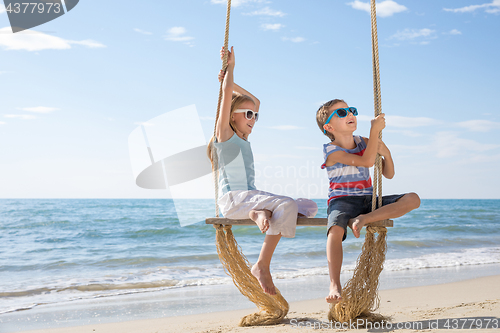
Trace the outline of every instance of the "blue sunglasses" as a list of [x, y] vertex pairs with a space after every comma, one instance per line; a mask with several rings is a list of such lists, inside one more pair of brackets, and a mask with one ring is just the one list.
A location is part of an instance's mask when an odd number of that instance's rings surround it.
[[[350, 112], [355, 116], [359, 115], [358, 114], [357, 109], [354, 107], [349, 107], [347, 108], [341, 108], [334, 110], [334, 112], [330, 115], [325, 123], [325, 125], [328, 124], [332, 117], [333, 117], [336, 113], [339, 118], [345, 118], [348, 114]], [[324, 129], [324, 134], [326, 134], [326, 129]]]

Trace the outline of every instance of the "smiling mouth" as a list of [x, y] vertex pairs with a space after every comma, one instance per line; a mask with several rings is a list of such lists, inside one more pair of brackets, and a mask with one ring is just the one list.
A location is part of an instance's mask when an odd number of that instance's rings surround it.
[[353, 124], [354, 122], [355, 121], [351, 120], [346, 123], [348, 124]]

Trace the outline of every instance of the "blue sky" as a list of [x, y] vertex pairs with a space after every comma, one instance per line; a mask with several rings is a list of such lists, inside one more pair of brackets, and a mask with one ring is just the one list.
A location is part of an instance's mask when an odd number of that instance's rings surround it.
[[[217, 75], [221, 65], [218, 53], [224, 38], [225, 2], [221, 0], [147, 1], [102, 1], [82, 0], [71, 12], [25, 33], [12, 34], [4, 7], [0, 7], [0, 198], [166, 198], [169, 191], [140, 189], [135, 185], [128, 149], [128, 136], [138, 125], [166, 112], [194, 104], [197, 109], [206, 139], [212, 134], [218, 91]], [[384, 182], [384, 194], [416, 191], [423, 198], [499, 198], [498, 166], [500, 162], [500, 107], [497, 100], [500, 89], [500, 0], [413, 1], [380, 1], [378, 8], [378, 27], [383, 111], [388, 117], [383, 139], [392, 152], [396, 168], [396, 178]], [[235, 81], [256, 95], [261, 101], [261, 117], [250, 138], [256, 162], [258, 188], [293, 196], [327, 198], [326, 172], [318, 168], [322, 162], [322, 145], [327, 142], [315, 123], [315, 112], [321, 103], [334, 98], [342, 98], [360, 111], [357, 134], [368, 135], [373, 108], [370, 20], [367, 1], [300, 1], [234, 0], [231, 21], [230, 42], [235, 48], [236, 60]], [[186, 134], [193, 127], [185, 122]]]

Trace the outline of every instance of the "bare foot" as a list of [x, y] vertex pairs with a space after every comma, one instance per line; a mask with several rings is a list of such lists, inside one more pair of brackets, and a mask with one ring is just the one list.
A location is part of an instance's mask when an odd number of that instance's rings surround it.
[[272, 215], [272, 213], [268, 210], [250, 210], [249, 215], [250, 219], [256, 223], [259, 227], [262, 233], [265, 233], [269, 228], [270, 219]]
[[263, 268], [258, 265], [258, 263], [257, 263], [252, 267], [251, 271], [252, 275], [254, 275], [258, 280], [265, 293], [269, 294], [270, 295], [276, 295], [276, 290], [270, 273], [269, 268]]
[[360, 232], [363, 227], [366, 223], [365, 221], [364, 223], [363, 215], [359, 215], [358, 217], [349, 220], [349, 221], [348, 225], [352, 228], [354, 236], [357, 238], [361, 237], [360, 236]]
[[330, 290], [329, 295], [325, 298], [328, 303], [332, 303], [335, 304], [341, 301], [342, 300], [341, 291], [337, 288], [333, 286], [330, 286]]

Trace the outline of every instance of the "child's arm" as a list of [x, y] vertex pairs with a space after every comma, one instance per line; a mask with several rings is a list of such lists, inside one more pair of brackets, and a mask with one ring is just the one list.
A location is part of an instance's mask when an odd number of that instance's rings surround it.
[[[257, 112], [259, 111], [260, 105], [260, 100], [248, 91], [243, 88], [237, 84], [233, 82], [233, 91], [241, 94], [244, 95], [248, 96], [252, 98], [256, 106], [254, 111]], [[219, 74], [219, 81], [221, 81], [223, 80], [225, 76], [225, 73], [222, 69]]]
[[260, 103], [259, 99], [257, 98], [252, 94], [240, 86], [238, 84], [234, 83], [234, 91], [241, 94], [246, 95], [250, 97], [254, 100], [255, 106], [255, 110], [253, 111], [257, 112], [259, 111]]
[[388, 179], [392, 179], [394, 177], [395, 173], [394, 164], [390, 151], [383, 141], [379, 139], [379, 142], [378, 153], [383, 157], [382, 162], [382, 175]]
[[[394, 177], [395, 173], [394, 163], [389, 149], [382, 140], [381, 140], [377, 138], [378, 142], [379, 142], [378, 149], [378, 154], [379, 154], [383, 157], [382, 162], [382, 172], [383, 176], [389, 179], [391, 179]], [[370, 141], [368, 140], [370, 139], [364, 138], [367, 143]]]
[[[219, 117], [217, 121], [216, 128], [216, 135], [218, 142], [224, 142], [230, 139], [234, 133], [230, 126], [230, 115], [232, 96], [233, 91], [234, 87], [234, 77], [233, 75], [235, 64], [234, 54], [233, 47], [231, 47], [231, 51], [229, 51], [228, 55], [226, 72], [224, 76], [222, 88], [222, 97]], [[224, 51], [221, 51], [222, 56]]]
[[366, 167], [368, 168], [374, 165], [378, 149], [377, 141], [379, 141], [378, 137], [379, 133], [385, 126], [385, 114], [381, 114], [371, 121], [370, 139], [367, 143], [367, 146], [362, 156], [357, 155], [344, 152], [339, 150], [332, 153], [328, 156], [325, 165], [327, 166], [331, 166], [337, 163], [340, 163], [348, 165]]

